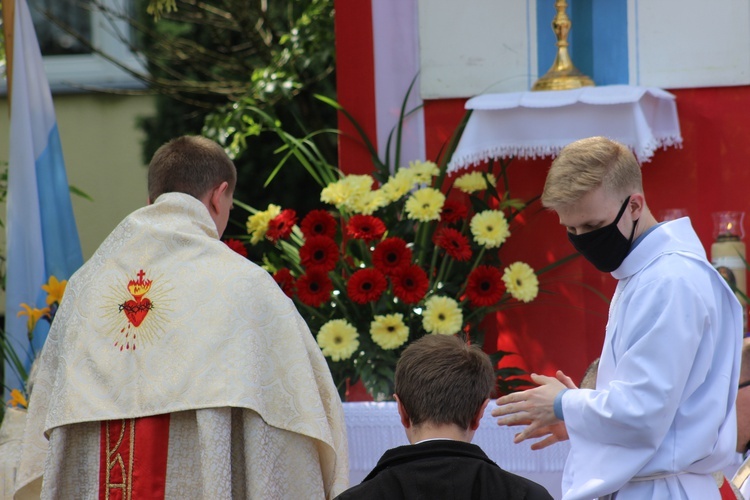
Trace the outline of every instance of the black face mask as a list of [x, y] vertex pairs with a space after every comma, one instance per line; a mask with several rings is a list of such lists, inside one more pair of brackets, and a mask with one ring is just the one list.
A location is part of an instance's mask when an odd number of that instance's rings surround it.
[[624, 236], [617, 227], [619, 221], [627, 207], [630, 197], [628, 197], [623, 204], [616, 217], [612, 223], [589, 232], [578, 235], [568, 232], [568, 237], [575, 248], [581, 254], [599, 270], [603, 272], [612, 272], [620, 266], [629, 252], [638, 220], [633, 222], [633, 228], [629, 239]]

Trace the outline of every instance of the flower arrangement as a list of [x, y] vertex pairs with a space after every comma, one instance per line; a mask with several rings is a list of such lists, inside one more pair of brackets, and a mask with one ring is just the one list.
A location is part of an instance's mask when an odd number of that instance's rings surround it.
[[[294, 154], [321, 186], [320, 199], [324, 207], [299, 216], [294, 209], [270, 204], [262, 211], [235, 200], [235, 204], [249, 212], [245, 234], [234, 236], [226, 244], [247, 256], [246, 242], [262, 253], [261, 265], [269, 271], [306, 320], [328, 362], [335, 382], [343, 396], [349, 384], [360, 380], [376, 399], [391, 398], [395, 364], [402, 350], [412, 341], [426, 334], [458, 335], [483, 346], [483, 319], [501, 309], [534, 301], [539, 291], [538, 273], [525, 262], [504, 262], [500, 253], [506, 240], [512, 236], [513, 221], [528, 204], [511, 196], [507, 189], [506, 163], [447, 177], [446, 166], [453, 146], [449, 146], [440, 166], [432, 161], [411, 161], [406, 168], [380, 160], [363, 133], [362, 138], [373, 154], [374, 169], [371, 175], [345, 175], [327, 163], [308, 136], [302, 140], [289, 137], [277, 126], [276, 131], [287, 143], [285, 160]], [[521, 369], [509, 367], [498, 370], [498, 389], [505, 393], [527, 383]], [[489, 353], [496, 363], [508, 352]]]
[[[60, 281], [54, 276], [50, 276], [48, 282], [40, 287], [46, 292], [46, 307], [40, 308], [35, 308], [24, 303], [20, 304], [21, 309], [16, 315], [27, 317], [27, 336], [33, 360], [35, 356], [32, 343], [37, 323], [42, 320], [52, 323], [66, 288], [67, 280]], [[22, 388], [12, 388], [10, 392], [10, 398], [7, 403], [10, 407], [27, 408], [30, 391], [28, 384], [29, 374], [16, 349], [4, 334], [0, 339], [0, 346], [4, 359], [11, 367], [23, 384]]]

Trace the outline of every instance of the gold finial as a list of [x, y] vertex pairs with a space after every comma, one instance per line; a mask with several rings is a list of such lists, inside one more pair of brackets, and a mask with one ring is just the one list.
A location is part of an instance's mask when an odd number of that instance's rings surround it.
[[592, 79], [580, 72], [573, 64], [568, 51], [568, 37], [571, 27], [571, 22], [566, 14], [567, 2], [563, 0], [557, 0], [555, 6], [557, 13], [552, 22], [552, 27], [557, 39], [557, 54], [552, 66], [545, 75], [536, 81], [532, 87], [532, 91], [547, 90], [565, 90], [595, 85]]

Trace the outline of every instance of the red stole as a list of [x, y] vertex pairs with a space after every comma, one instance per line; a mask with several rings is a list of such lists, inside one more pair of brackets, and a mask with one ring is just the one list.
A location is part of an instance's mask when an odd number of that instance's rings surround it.
[[99, 500], [164, 499], [165, 493], [169, 431], [169, 414], [141, 418], [105, 421], [101, 423], [100, 465], [99, 470]]

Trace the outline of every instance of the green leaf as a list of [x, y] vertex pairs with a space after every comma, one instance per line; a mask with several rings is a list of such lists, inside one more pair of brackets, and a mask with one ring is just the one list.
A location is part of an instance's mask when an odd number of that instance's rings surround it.
[[69, 191], [70, 193], [85, 199], [92, 202], [95, 200], [89, 195], [80, 189], [72, 185], [69, 185]]

